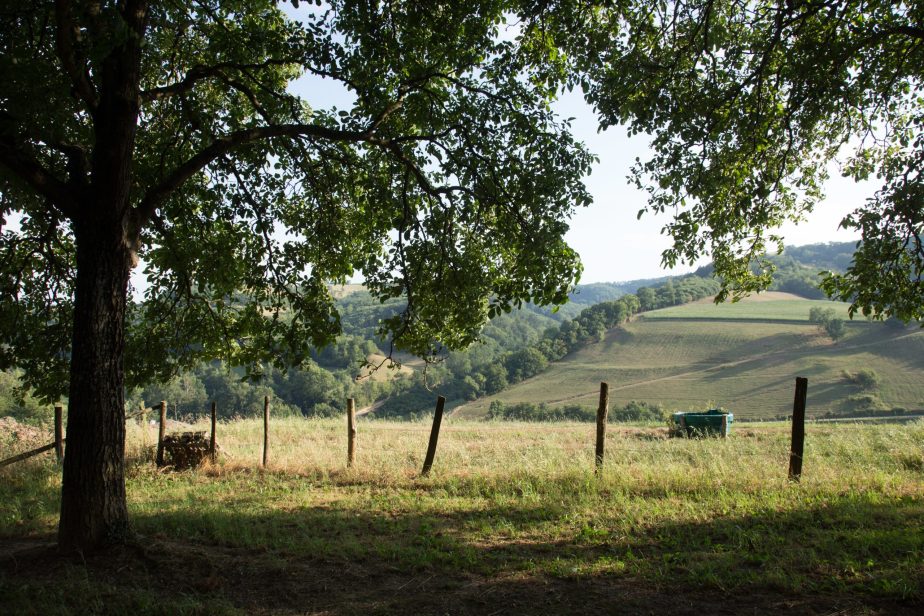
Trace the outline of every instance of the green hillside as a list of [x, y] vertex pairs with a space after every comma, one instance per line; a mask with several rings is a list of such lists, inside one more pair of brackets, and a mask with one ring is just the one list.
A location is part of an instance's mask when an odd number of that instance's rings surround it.
[[[809, 306], [833, 303], [764, 297], [731, 305], [715, 306], [709, 303], [695, 303], [646, 314], [621, 328], [610, 330], [603, 341], [584, 348], [551, 365], [547, 371], [491, 397], [482, 398], [457, 409], [461, 416], [480, 416], [486, 413], [491, 401], [581, 405], [592, 409], [596, 404], [600, 381], [609, 382], [612, 409], [633, 400], [662, 404], [669, 409], [681, 410], [722, 406], [744, 419], [770, 418], [791, 413], [794, 377], [809, 377], [809, 415], [901, 407], [911, 410], [924, 408], [924, 331], [916, 328], [900, 329], [861, 320], [848, 323], [847, 335], [835, 344], [807, 320]], [[864, 392], [844, 374], [872, 370], [880, 380], [878, 386]], [[837, 307], [846, 314], [846, 304]]]
[[716, 304], [709, 298], [692, 303], [647, 312], [641, 317], [647, 319], [729, 319], [793, 321], [808, 322], [810, 309], [818, 307], [833, 309], [837, 317], [848, 319], [848, 303], [819, 300], [810, 300], [786, 293], [768, 292], [736, 303], [728, 302]]

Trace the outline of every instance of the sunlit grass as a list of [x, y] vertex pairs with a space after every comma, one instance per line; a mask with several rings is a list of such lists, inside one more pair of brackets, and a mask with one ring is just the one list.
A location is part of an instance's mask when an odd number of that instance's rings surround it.
[[[278, 419], [270, 422], [270, 466], [262, 470], [262, 421], [247, 420], [218, 424], [219, 460], [196, 470], [173, 473], [156, 469], [151, 462], [156, 431], [131, 424], [127, 448], [129, 505], [134, 524], [143, 536], [249, 549], [276, 559], [341, 558], [380, 562], [404, 571], [435, 570], [450, 574], [586, 576], [628, 576], [662, 584], [687, 583], [724, 589], [769, 588], [793, 592], [824, 591], [905, 598], [920, 597], [924, 568], [924, 422], [902, 425], [808, 425], [802, 483], [788, 482], [789, 426], [784, 424], [736, 427], [730, 439], [667, 439], [663, 428], [610, 426], [603, 473], [593, 473], [593, 425], [471, 422], [449, 420], [444, 425], [433, 471], [427, 479], [419, 476], [430, 428], [429, 422], [359, 421], [356, 466], [347, 469], [345, 420]], [[6, 537], [53, 532], [57, 511], [57, 468], [47, 459], [0, 471], [0, 533]]]
[[[735, 303], [727, 302], [716, 304], [710, 301], [701, 301], [645, 312], [644, 317], [650, 319], [663, 319], [678, 318], [685, 319], [706, 318], [729, 319], [766, 319], [808, 322], [811, 308], [832, 309], [838, 318], [849, 319], [849, 303], [821, 300], [812, 300], [790, 297], [766, 301], [743, 301]], [[858, 322], [862, 322], [858, 317]]]

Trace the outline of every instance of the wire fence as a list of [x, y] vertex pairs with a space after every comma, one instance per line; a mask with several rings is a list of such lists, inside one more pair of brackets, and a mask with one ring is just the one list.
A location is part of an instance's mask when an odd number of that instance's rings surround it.
[[[801, 390], [797, 385], [788, 419], [791, 430], [788, 447], [781, 437], [771, 442], [757, 442], [751, 447], [736, 444], [733, 456], [749, 458], [779, 458], [780, 465], [789, 464], [788, 477], [797, 482], [801, 474], [801, 462], [806, 457], [805, 435], [806, 415], [806, 397], [807, 381], [800, 378], [797, 382], [806, 381]], [[158, 425], [157, 451], [154, 460], [158, 467], [171, 466], [177, 455], [165, 455], [165, 442], [175, 447], [198, 448], [199, 454], [190, 459], [194, 461], [206, 458], [215, 461], [218, 448], [216, 409], [215, 403], [211, 403], [211, 429], [206, 440], [205, 432], [196, 432], [203, 437], [197, 439], [182, 435], [184, 426], [172, 434], [168, 434], [167, 403], [162, 401], [159, 407], [144, 407], [125, 414], [126, 421], [141, 421], [147, 426]], [[683, 443], [685, 439], [666, 439], [677, 445], [645, 446], [630, 446], [624, 438], [616, 444], [610, 439], [611, 452], [606, 452], [607, 444], [606, 430], [608, 422], [607, 412], [614, 398], [612, 392], [621, 390], [601, 383], [601, 389], [579, 395], [598, 397], [595, 462], [598, 469], [606, 456], [623, 459], [627, 456], [642, 458], [660, 458], [689, 457], [690, 452]], [[55, 449], [59, 461], [65, 456], [61, 406], [55, 407], [55, 437], [53, 442], [33, 450], [21, 453], [0, 462], [0, 468]], [[731, 430], [730, 416], [719, 414], [720, 420], [707, 429], [689, 429], [683, 424], [675, 425], [671, 431], [672, 436], [727, 436]], [[432, 426], [409, 424], [395, 428], [412, 432], [430, 432], [424, 475], [433, 464], [441, 427], [438, 413]], [[264, 401], [263, 432], [261, 466], [266, 467], [270, 461], [270, 402], [267, 396]], [[354, 412], [348, 423], [348, 466], [352, 466], [355, 459], [355, 405], [351, 399], [347, 406]], [[489, 429], [503, 429], [503, 423], [488, 424]], [[159, 410], [159, 416], [148, 424], [147, 419]], [[440, 398], [436, 408], [441, 409], [446, 400]], [[662, 432], [651, 440], [665, 440]], [[808, 454], [814, 453], [809, 447]], [[454, 429], [450, 423], [449, 430]]]

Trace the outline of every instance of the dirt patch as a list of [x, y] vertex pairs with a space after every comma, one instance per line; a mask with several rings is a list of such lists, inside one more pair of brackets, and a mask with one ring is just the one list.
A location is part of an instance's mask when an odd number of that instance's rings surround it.
[[[421, 614], [483, 615], [492, 614], [703, 614], [784, 613], [797, 615], [842, 614], [921, 614], [921, 604], [901, 603], [864, 597], [809, 594], [795, 595], [764, 590], [742, 593], [664, 588], [627, 577], [606, 576], [565, 579], [514, 572], [493, 577], [422, 568], [414, 571], [401, 570], [388, 561], [369, 558], [362, 561], [296, 558], [280, 553], [171, 541], [164, 538], [149, 538], [139, 545], [118, 547], [81, 558], [63, 558], [55, 552], [50, 536], [26, 540], [0, 540], [0, 583], [51, 585], [76, 567], [87, 584], [103, 584], [126, 591], [141, 587], [166, 599], [181, 595], [202, 606], [205, 614], [217, 599], [250, 614], [326, 614], [330, 615]], [[62, 614], [70, 610], [62, 604]]]

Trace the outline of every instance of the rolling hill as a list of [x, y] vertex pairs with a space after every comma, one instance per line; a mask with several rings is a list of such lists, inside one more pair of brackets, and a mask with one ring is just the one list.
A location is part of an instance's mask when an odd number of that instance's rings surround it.
[[[603, 341], [585, 347], [552, 364], [547, 371], [500, 393], [457, 407], [458, 416], [473, 417], [485, 415], [493, 399], [508, 403], [578, 404], [595, 408], [600, 381], [609, 382], [611, 409], [635, 400], [658, 403], [674, 411], [722, 406], [732, 411], [741, 419], [768, 419], [791, 413], [794, 380], [797, 375], [809, 378], [809, 416], [868, 408], [924, 409], [924, 330], [915, 327], [901, 328], [859, 320], [848, 322], [847, 335], [835, 344], [807, 320], [811, 306], [835, 307], [836, 313], [846, 315], [846, 304], [809, 300], [782, 293], [768, 293], [733, 304], [715, 305], [704, 301], [645, 313], [624, 326], [609, 331]], [[878, 387], [864, 392], [844, 374], [873, 370], [880, 381]]]

